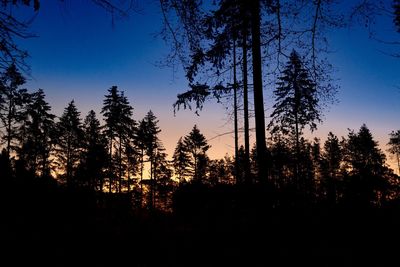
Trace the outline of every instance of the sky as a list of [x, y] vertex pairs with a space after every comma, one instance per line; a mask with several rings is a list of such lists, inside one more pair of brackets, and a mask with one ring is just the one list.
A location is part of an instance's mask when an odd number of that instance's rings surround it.
[[[228, 115], [227, 104], [223, 105], [213, 102], [207, 103], [199, 116], [188, 110], [181, 110], [174, 115], [172, 104], [176, 101], [176, 95], [187, 90], [187, 83], [181, 69], [162, 68], [159, 63], [164, 60], [169, 50], [168, 46], [157, 34], [161, 28], [161, 14], [154, 1], [142, 1], [139, 13], [133, 13], [127, 18], [113, 20], [110, 14], [104, 10], [92, 4], [90, 0], [74, 0], [66, 1], [42, 0], [39, 12], [33, 17], [33, 11], [22, 14], [27, 20], [33, 19], [29, 28], [37, 37], [17, 41], [22, 48], [28, 50], [31, 57], [27, 60], [32, 70], [26, 87], [32, 90], [43, 88], [55, 115], [60, 116], [69, 102], [73, 99], [84, 117], [90, 109], [100, 112], [106, 90], [114, 85], [124, 91], [134, 109], [134, 119], [141, 120], [150, 109], [158, 117], [161, 130], [160, 137], [170, 156], [180, 136], [186, 135], [196, 124], [209, 141], [212, 147], [209, 152], [210, 158], [221, 158], [227, 153], [233, 155], [233, 134], [220, 135], [232, 131], [233, 124]], [[387, 46], [370, 39], [366, 30], [359, 27], [338, 30], [329, 33], [329, 40], [332, 51], [328, 56], [335, 69], [334, 76], [340, 88], [337, 95], [338, 102], [325, 112], [323, 121], [317, 131], [307, 136], [324, 139], [330, 130], [340, 137], [348, 135], [348, 129], [358, 130], [363, 123], [367, 125], [383, 150], [387, 150], [388, 135], [391, 131], [400, 129], [400, 58], [395, 58], [384, 54], [391, 51], [400, 51], [400, 47]], [[391, 23], [385, 22], [379, 26], [380, 36], [386, 40], [400, 40], [400, 34], [395, 32]], [[265, 88], [266, 115], [270, 114], [272, 88]], [[393, 164], [392, 160], [388, 159], [389, 164]]]

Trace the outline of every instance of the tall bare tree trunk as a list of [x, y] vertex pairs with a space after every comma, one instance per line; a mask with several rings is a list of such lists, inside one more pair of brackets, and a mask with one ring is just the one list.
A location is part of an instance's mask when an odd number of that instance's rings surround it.
[[119, 164], [118, 181], [118, 193], [121, 193], [122, 191], [122, 142], [121, 133], [119, 136], [119, 147], [118, 158]]
[[261, 46], [260, 39], [260, 0], [250, 0], [252, 18], [251, 22], [252, 38], [252, 55], [253, 75], [254, 97], [255, 120], [256, 130], [256, 146], [257, 154], [258, 176], [259, 182], [263, 183], [267, 181], [266, 151], [265, 128], [265, 122], [264, 107], [263, 94], [262, 71]]
[[249, 122], [248, 99], [248, 75], [247, 70], [248, 72], [247, 61], [247, 21], [245, 12], [243, 12], [244, 23], [243, 24], [243, 34], [242, 55], [243, 53], [242, 60], [243, 60], [242, 64], [243, 94], [244, 121], [244, 136], [245, 158], [244, 167], [246, 183], [251, 183], [250, 170], [250, 153], [249, 130]]
[[238, 126], [237, 97], [237, 84], [236, 55], [236, 40], [234, 40], [233, 45], [233, 69], [234, 89], [233, 87], [234, 93], [234, 132], [235, 160], [234, 165], [235, 163], [235, 173], [236, 183], [240, 183], [239, 179], [238, 150]]
[[111, 138], [110, 142], [110, 146], [109, 161], [109, 193], [113, 192], [112, 191], [112, 174], [113, 176], [112, 172], [113, 170], [112, 165], [112, 149], [113, 141]]
[[12, 136], [11, 131], [12, 131], [11, 127], [12, 119], [11, 112], [12, 114], [12, 109], [13, 101], [12, 103], [12, 98], [10, 95], [9, 106], [8, 115], [7, 135], [7, 156], [10, 160], [11, 156], [11, 142]]
[[143, 201], [143, 177], [144, 161], [144, 152], [142, 147], [141, 152], [141, 164], [140, 185], [140, 205], [142, 205]]

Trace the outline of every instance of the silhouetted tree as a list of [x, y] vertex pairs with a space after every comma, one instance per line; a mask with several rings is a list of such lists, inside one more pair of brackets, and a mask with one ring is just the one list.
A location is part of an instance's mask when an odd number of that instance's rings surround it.
[[381, 150], [378, 147], [378, 143], [373, 138], [371, 133], [365, 124], [363, 124], [357, 134], [350, 130], [347, 140], [344, 143], [344, 159], [349, 175], [347, 182], [347, 195], [351, 200], [361, 204], [370, 204], [379, 200], [379, 193], [386, 189], [385, 188], [387, 181], [383, 180], [385, 170], [384, 165], [385, 161], [385, 157]]
[[340, 174], [340, 167], [342, 160], [343, 155], [339, 140], [336, 135], [329, 131], [327, 139], [324, 144], [324, 150], [322, 153], [321, 168], [322, 176], [324, 179], [323, 183], [323, 187], [325, 187], [326, 197], [329, 203], [335, 204], [337, 200], [337, 187], [338, 181]]
[[186, 148], [190, 155], [191, 159], [190, 163], [193, 175], [192, 180], [202, 182], [202, 179], [206, 173], [206, 169], [207, 163], [208, 158], [206, 154], [207, 150], [210, 148], [204, 135], [200, 131], [197, 127], [195, 124], [193, 128], [189, 134], [184, 137], [184, 143]]
[[322, 186], [322, 161], [322, 155], [320, 139], [315, 137], [311, 145], [311, 150], [312, 170], [314, 180], [313, 185], [314, 187], [311, 193], [316, 198], [320, 196], [320, 194]]
[[56, 126], [56, 139], [55, 156], [57, 164], [59, 168], [58, 173], [63, 172], [63, 176], [68, 186], [76, 186], [79, 182], [75, 180], [76, 176], [76, 172], [80, 158], [82, 157], [83, 141], [83, 131], [80, 117], [80, 113], [77, 109], [74, 100], [72, 100], [65, 109]]
[[281, 188], [289, 186], [292, 182], [293, 170], [293, 158], [289, 140], [280, 134], [276, 133], [271, 137], [270, 144], [269, 148], [271, 157], [271, 178], [273, 182], [277, 188]]
[[146, 115], [144, 119], [145, 125], [145, 143], [146, 155], [148, 156], [150, 164], [150, 179], [154, 179], [154, 158], [158, 150], [164, 150], [161, 145], [158, 135], [161, 131], [157, 124], [158, 124], [159, 121], [151, 110], [146, 114]]
[[[188, 97], [192, 100], [196, 100], [196, 109], [201, 109], [204, 101], [209, 97], [215, 97], [219, 101], [222, 96], [233, 91], [233, 102], [235, 142], [235, 157], [237, 157], [238, 149], [238, 136], [237, 113], [238, 109], [237, 92], [240, 86], [237, 80], [237, 46], [242, 46], [242, 57], [243, 95], [244, 121], [245, 157], [247, 158], [244, 172], [249, 173], [249, 139], [248, 95], [247, 69], [247, 42], [249, 38], [250, 25], [248, 21], [250, 17], [249, 5], [244, 1], [219, 1], [216, 9], [208, 14], [198, 11], [199, 2], [187, 7], [184, 4], [179, 7], [182, 10], [188, 10], [189, 14], [196, 14], [197, 24], [189, 25], [188, 31], [195, 31], [195, 35], [189, 34], [189, 39], [196, 39], [199, 35], [203, 36], [202, 39], [206, 40], [206, 44], [199, 42], [194, 42], [190, 47], [190, 63], [186, 70], [186, 75], [191, 85], [192, 90], [186, 93], [178, 95], [178, 100], [174, 105], [182, 103], [183, 98]], [[193, 80], [202, 72], [206, 72], [205, 76], [210, 77], [210, 72], [213, 77], [216, 77], [218, 86], [208, 87], [206, 91], [197, 90], [193, 90]], [[233, 83], [222, 87], [223, 74], [226, 68], [233, 68]], [[235, 163], [236, 169], [239, 164]], [[186, 19], [181, 22], [185, 23]]]
[[208, 176], [209, 176], [208, 181], [210, 184], [214, 186], [218, 184], [232, 184], [235, 180], [233, 175], [235, 170], [236, 170], [235, 165], [232, 161], [228, 156], [223, 157], [225, 158], [220, 159], [210, 160], [208, 164], [209, 173]]
[[103, 191], [104, 175], [104, 170], [106, 166], [107, 160], [107, 141], [105, 137], [101, 131], [100, 121], [97, 119], [96, 114], [92, 109], [85, 118], [83, 128], [83, 150], [79, 167], [80, 171], [81, 178], [85, 179], [89, 188], [96, 189], [99, 191]]
[[[296, 158], [296, 167], [295, 171], [297, 171], [297, 178], [295, 172], [295, 178], [298, 184], [298, 188], [305, 198], [310, 201], [314, 201], [313, 200], [315, 196], [316, 184], [315, 174], [316, 166], [319, 162], [314, 162], [313, 151], [313, 145], [308, 141], [305, 138], [301, 137], [299, 141], [299, 149], [300, 153], [295, 152]], [[295, 146], [294, 151], [297, 151], [297, 142]]]
[[145, 135], [144, 136], [144, 143], [146, 156], [147, 156], [150, 163], [150, 193], [151, 197], [150, 198], [151, 202], [150, 203], [150, 207], [154, 207], [155, 193], [155, 184], [157, 183], [156, 170], [156, 164], [155, 160], [157, 155], [163, 155], [159, 153], [165, 150], [162, 145], [158, 135], [161, 131], [158, 126], [158, 120], [151, 110], [146, 114], [144, 120], [144, 127], [145, 125], [144, 131]]
[[171, 199], [172, 195], [171, 194], [173, 190], [174, 184], [171, 178], [173, 173], [171, 166], [171, 164], [167, 159], [167, 154], [163, 151], [165, 151], [161, 143], [157, 149], [152, 160], [153, 169], [153, 173], [154, 179], [153, 178], [154, 188], [152, 191], [154, 195], [153, 198], [154, 207], [157, 207], [165, 210], [169, 208], [171, 204]]
[[173, 161], [172, 159], [175, 174], [180, 183], [187, 181], [188, 178], [192, 175], [189, 168], [190, 166], [190, 157], [181, 136], [179, 139], [174, 151], [173, 157]]
[[394, 17], [394, 22], [397, 28], [398, 32], [400, 32], [400, 0], [393, 0]]
[[249, 177], [250, 173], [249, 173], [247, 168], [249, 168], [249, 159], [246, 154], [246, 150], [244, 146], [243, 145], [239, 147], [237, 155], [237, 162], [238, 166], [236, 171], [235, 172], [235, 176], [238, 180], [239, 183], [249, 182], [250, 184], [251, 180], [251, 177]]
[[11, 161], [8, 153], [6, 149], [3, 149], [0, 154], [0, 184], [2, 185], [4, 184], [11, 178], [12, 174], [12, 170]]
[[31, 1], [27, 0], [17, 0], [13, 1], [7, 0], [1, 0], [0, 3], [1, 7], [0, 16], [0, 43], [2, 44], [0, 48], [0, 69], [6, 69], [13, 65], [17, 65], [28, 70], [25, 60], [28, 55], [27, 51], [21, 49], [16, 39], [20, 38], [25, 39], [35, 36], [28, 31], [29, 26], [28, 22], [24, 21], [19, 17], [14, 14], [17, 12], [13, 12], [13, 6], [25, 5], [29, 6], [32, 1], [34, 3], [34, 12], [38, 11], [39, 7], [39, 1], [37, 0]]
[[132, 182], [134, 182], [134, 177], [137, 173], [140, 167], [141, 160], [140, 159], [140, 151], [138, 151], [137, 142], [137, 135], [138, 129], [135, 121], [132, 121], [132, 123], [130, 126], [130, 130], [129, 130], [124, 142], [124, 150], [126, 165], [126, 173], [127, 181], [126, 188], [127, 186], [127, 191], [130, 192], [131, 188]]
[[119, 92], [117, 86], [112, 86], [108, 91], [109, 94], [105, 96], [101, 113], [102, 113], [105, 119], [105, 128], [104, 133], [108, 140], [109, 160], [109, 175], [108, 173], [109, 190], [111, 193], [114, 182], [114, 177], [117, 177], [118, 181], [116, 190], [121, 193], [122, 189], [122, 182], [124, 170], [123, 154], [124, 147], [124, 143], [128, 141], [132, 131], [132, 127], [135, 123], [131, 117], [133, 108], [129, 105], [128, 99], [124, 96], [123, 92]]
[[396, 160], [399, 174], [400, 176], [400, 130], [396, 131], [392, 131], [390, 134], [390, 139], [388, 145], [389, 145], [389, 149], [388, 151], [392, 154], [393, 154]]
[[147, 135], [146, 130], [147, 132], [146, 125], [146, 121], [143, 119], [139, 122], [136, 134], [135, 142], [138, 149], [140, 159], [140, 179], [139, 184], [140, 182], [140, 188], [141, 198], [143, 195], [143, 179], [144, 165], [145, 159], [146, 141]]
[[[164, 20], [163, 36], [173, 44], [172, 57], [180, 59], [184, 67], [189, 69], [188, 74], [189, 82], [193, 73], [197, 73], [201, 67], [218, 72], [218, 67], [224, 64], [229, 54], [230, 46], [237, 40], [242, 47], [243, 77], [243, 86], [247, 89], [247, 48], [251, 51], [253, 88], [254, 94], [254, 105], [257, 153], [260, 179], [266, 181], [267, 176], [265, 126], [263, 90], [263, 59], [270, 65], [275, 64], [280, 65], [280, 58], [285, 55], [286, 50], [297, 46], [311, 62], [312, 79], [319, 85], [326, 84], [325, 88], [319, 92], [329, 97], [333, 95], [334, 87], [330, 84], [329, 65], [325, 60], [319, 60], [319, 54], [327, 51], [327, 39], [323, 34], [327, 27], [339, 27], [343, 25], [344, 16], [331, 6], [336, 3], [331, 1], [310, 1], [306, 2], [290, 1], [246, 1], [242, 0], [232, 1], [216, 1], [211, 5], [207, 5], [202, 1], [179, 2], [167, 0], [163, 0], [161, 4]], [[249, 154], [248, 140], [245, 140], [246, 155]], [[211, 50], [216, 53], [210, 55]], [[247, 124], [244, 130], [248, 130]]]
[[[285, 134], [290, 134], [294, 136], [297, 159], [297, 162], [300, 155], [300, 137], [305, 126], [309, 124], [310, 130], [316, 130], [316, 122], [320, 122], [320, 112], [318, 104], [319, 100], [316, 93], [316, 85], [311, 79], [310, 75], [304, 65], [296, 51], [292, 51], [290, 58], [277, 83], [277, 87], [274, 91], [276, 102], [273, 107], [273, 111], [271, 115], [272, 119], [268, 127], [272, 129], [272, 133], [279, 131]], [[299, 174], [298, 167], [300, 166], [296, 166], [295, 175], [297, 180]]]
[[50, 163], [51, 161], [50, 154], [53, 147], [53, 141], [55, 130], [55, 125], [54, 121], [55, 115], [51, 114], [51, 107], [45, 100], [45, 95], [44, 90], [40, 89], [31, 95], [31, 100], [27, 107], [26, 114], [27, 119], [20, 129], [23, 134], [22, 146], [19, 152], [19, 157], [26, 163], [29, 170], [37, 175], [46, 177], [51, 175], [51, 168]]
[[347, 141], [345, 144], [345, 161], [349, 164], [351, 168], [349, 169], [352, 174], [361, 174], [361, 175], [370, 173], [374, 174], [378, 174], [381, 172], [385, 157], [381, 150], [378, 147], [378, 143], [374, 140], [370, 131], [365, 124], [363, 124], [357, 134], [352, 131], [349, 132]]
[[18, 70], [15, 64], [11, 64], [0, 77], [0, 120], [3, 128], [4, 127], [5, 131], [2, 137], [2, 140], [5, 144], [6, 151], [11, 158], [11, 151], [15, 151], [18, 139], [18, 132], [19, 124], [23, 118], [26, 106], [29, 99], [29, 95], [26, 89], [19, 89], [19, 87], [25, 83], [25, 79]]
[[258, 170], [257, 153], [256, 144], [254, 144], [251, 150], [250, 157], [250, 167], [251, 175], [255, 177], [257, 177], [258, 172], [259, 174]]

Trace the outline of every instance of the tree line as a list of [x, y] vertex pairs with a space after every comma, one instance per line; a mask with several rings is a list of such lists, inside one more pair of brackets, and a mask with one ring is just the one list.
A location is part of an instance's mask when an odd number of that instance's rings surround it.
[[[73, 99], [67, 106], [59, 118], [54, 115], [42, 89], [31, 93], [23, 87], [25, 79], [13, 63], [0, 77], [0, 109], [2, 150], [0, 163], [2, 179], [56, 179], [60, 185], [70, 188], [85, 188], [99, 193], [120, 194], [130, 194], [133, 204], [143, 207], [170, 209], [173, 195], [178, 187], [190, 184], [205, 185], [212, 187], [222, 185], [245, 185], [265, 184], [258, 176], [257, 148], [253, 148], [250, 153], [250, 164], [247, 168], [246, 152], [244, 146], [239, 147], [237, 156], [226, 156], [222, 159], [211, 159], [206, 155], [210, 147], [206, 138], [196, 125], [187, 135], [179, 139], [170, 161], [159, 136], [160, 130], [157, 117], [150, 110], [142, 120], [133, 119], [133, 109], [124, 93], [116, 85], [109, 88], [104, 98], [101, 113], [103, 121], [98, 118], [96, 112], [92, 110], [82, 119]], [[290, 192], [291, 197], [298, 196], [309, 201], [321, 201], [335, 205], [344, 201], [349, 201], [371, 205], [381, 205], [398, 198], [399, 177], [386, 165], [384, 155], [366, 125], [361, 126], [358, 132], [350, 131], [347, 137], [340, 139], [331, 132], [323, 144], [317, 139], [309, 141], [304, 138], [302, 130], [309, 123], [311, 128], [318, 114], [313, 114], [312, 95], [312, 82], [307, 80], [294, 51], [291, 62], [281, 78], [276, 90], [277, 98], [273, 119], [269, 125], [270, 131], [269, 145], [265, 152], [268, 157], [263, 163], [268, 169], [268, 185], [278, 192]], [[390, 134], [390, 152], [399, 160], [400, 136], [398, 131]], [[287, 85], [297, 79], [289, 78], [293, 73], [299, 73], [299, 87]]]

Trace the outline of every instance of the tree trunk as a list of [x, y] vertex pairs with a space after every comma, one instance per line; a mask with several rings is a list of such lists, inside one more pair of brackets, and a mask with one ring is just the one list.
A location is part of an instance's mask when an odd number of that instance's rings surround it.
[[143, 196], [143, 182], [142, 184], [143, 179], [144, 157], [144, 152], [142, 148], [141, 150], [141, 164], [140, 181], [140, 203], [142, 206]]
[[255, 120], [256, 132], [256, 146], [257, 154], [258, 176], [259, 182], [264, 183], [267, 181], [266, 151], [265, 128], [265, 122], [264, 107], [263, 94], [262, 71], [261, 46], [260, 39], [260, 0], [252, 0], [250, 5], [251, 5], [252, 21], [251, 25], [252, 33], [252, 55], [253, 75], [254, 97]]
[[194, 169], [195, 167], [194, 172], [194, 179], [197, 183], [197, 177], [198, 179], [197, 174], [197, 153], [194, 153], [194, 162], [195, 160], [194, 165]]
[[12, 109], [12, 104], [13, 106], [12, 100], [10, 95], [9, 107], [8, 114], [7, 120], [8, 118], [7, 124], [8, 122], [7, 129], [7, 155], [10, 160], [11, 146], [11, 131], [12, 115], [11, 117]]
[[301, 185], [299, 179], [299, 160], [300, 154], [299, 137], [298, 120], [297, 110], [296, 112], [295, 110], [295, 129], [296, 147], [296, 154], [295, 171], [295, 175], [294, 173], [296, 183], [298, 184], [298, 188], [301, 189], [302, 186]]
[[71, 149], [69, 137], [66, 138], [68, 138], [67, 143], [67, 151], [66, 155], [67, 153], [66, 164], [66, 172], [67, 186], [70, 187], [71, 185], [70, 163], [70, 153]]
[[154, 180], [153, 179], [153, 166], [154, 160], [152, 155], [152, 158], [150, 160], [150, 199], [149, 197], [150, 201], [150, 207], [152, 211], [154, 207], [153, 196], [154, 193], [153, 192], [154, 189], [153, 184]]
[[238, 126], [237, 97], [237, 79], [236, 74], [237, 76], [236, 69], [236, 42], [234, 39], [233, 44], [233, 75], [234, 83], [233, 87], [234, 93], [234, 133], [235, 159], [235, 163], [234, 161], [235, 167], [235, 173], [236, 183], [239, 183], [240, 175], [239, 176], [238, 153]]
[[[157, 159], [156, 161], [157, 156], [156, 155], [155, 158], [153, 165], [153, 180], [152, 187], [153, 185], [152, 195], [152, 199], [153, 207], [151, 208], [155, 209], [156, 207], [156, 194], [157, 186], [156, 188], [157, 182], [157, 177], [156, 173], [157, 163]], [[156, 154], [157, 155], [157, 151]]]
[[126, 147], [125, 152], [126, 150], [127, 164], [126, 168], [127, 176], [127, 193], [131, 192], [130, 191], [130, 156], [131, 156], [129, 152], [129, 148]]
[[[246, 183], [251, 183], [250, 170], [250, 154], [249, 131], [249, 127], [248, 94], [248, 75], [247, 70], [248, 72], [247, 61], [247, 23], [245, 19], [243, 29], [243, 42], [242, 46], [243, 62], [242, 61], [243, 67], [242, 71], [243, 87], [243, 97], [244, 119], [244, 136], [245, 158], [244, 167]], [[247, 15], [243, 14], [244, 18]]]
[[109, 161], [109, 193], [113, 192], [112, 191], [112, 168], [113, 170], [112, 165], [112, 149], [113, 141], [111, 138], [110, 142], [110, 146]]
[[295, 180], [298, 185], [298, 187], [301, 191], [303, 188], [303, 184], [300, 180], [299, 174], [300, 156], [299, 133], [299, 123], [298, 116], [300, 105], [300, 94], [298, 86], [297, 86], [295, 82], [294, 87], [294, 102], [295, 100], [294, 106], [295, 126], [295, 136], [296, 152], [295, 173]]
[[118, 158], [119, 165], [118, 182], [118, 193], [121, 193], [122, 189], [122, 140], [121, 135], [120, 133], [119, 141], [119, 145]]
[[397, 159], [398, 169], [399, 173], [398, 173], [400, 176], [400, 157], [399, 153], [396, 153]]

